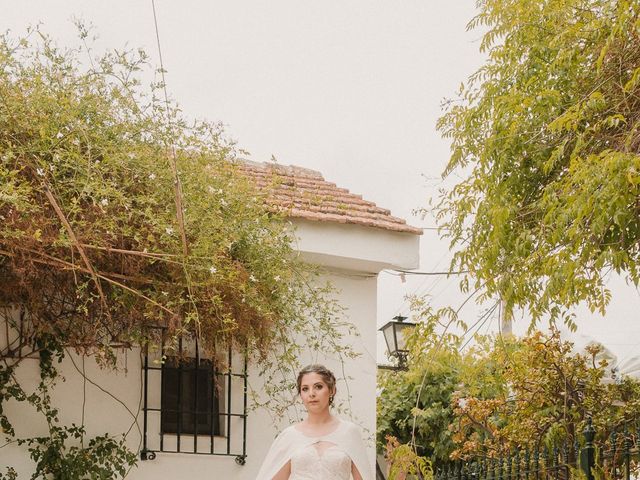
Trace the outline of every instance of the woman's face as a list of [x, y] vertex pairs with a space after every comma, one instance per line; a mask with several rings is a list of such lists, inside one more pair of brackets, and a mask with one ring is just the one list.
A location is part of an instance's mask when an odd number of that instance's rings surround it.
[[325, 382], [322, 376], [313, 372], [304, 375], [301, 380], [300, 391], [301, 398], [308, 412], [321, 412], [329, 407], [330, 402], [329, 399], [333, 393]]

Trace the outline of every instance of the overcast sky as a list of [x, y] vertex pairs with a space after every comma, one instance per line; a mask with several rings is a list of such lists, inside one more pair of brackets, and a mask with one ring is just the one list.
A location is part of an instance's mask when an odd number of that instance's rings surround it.
[[[434, 130], [442, 99], [453, 97], [458, 85], [482, 63], [482, 57], [478, 51], [480, 32], [466, 32], [465, 26], [475, 13], [474, 0], [271, 0], [267, 1], [207, 0], [183, 2], [155, 0], [167, 84], [172, 98], [179, 102], [187, 116], [224, 122], [228, 134], [257, 161], [268, 161], [273, 155], [280, 164], [293, 164], [321, 171], [326, 179], [376, 202], [416, 226], [433, 227], [433, 220], [410, 217], [414, 209], [425, 206], [440, 184], [439, 177], [448, 158], [448, 143]], [[28, 25], [39, 24], [63, 45], [78, 45], [73, 17], [94, 25], [97, 36], [96, 49], [144, 47], [155, 66], [159, 65], [151, 1], [45, 0], [16, 3], [1, 0], [0, 29], [23, 35]], [[608, 319], [581, 320], [581, 332], [605, 341], [622, 359], [640, 348], [639, 293], [619, 282]], [[440, 277], [408, 277], [404, 284], [398, 276], [382, 273], [379, 282], [378, 324], [382, 324], [398, 313], [409, 313], [403, 298], [406, 293], [428, 293], [436, 305], [459, 304], [463, 298], [457, 291], [457, 280]], [[448, 269], [448, 246], [430, 229], [422, 236], [421, 271], [439, 271]], [[480, 309], [470, 305], [462, 313], [472, 324]], [[514, 330], [523, 332], [528, 322], [520, 319]], [[497, 328], [495, 316], [481, 330]]]

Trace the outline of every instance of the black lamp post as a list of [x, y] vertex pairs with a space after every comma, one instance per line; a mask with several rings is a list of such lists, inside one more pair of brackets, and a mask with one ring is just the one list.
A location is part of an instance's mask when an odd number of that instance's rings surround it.
[[416, 324], [412, 322], [404, 322], [408, 318], [398, 315], [378, 330], [383, 333], [389, 355], [397, 358], [397, 365], [393, 366], [380, 365], [379, 368], [383, 369], [398, 370], [407, 370], [407, 357], [408, 351], [406, 343], [408, 337]]

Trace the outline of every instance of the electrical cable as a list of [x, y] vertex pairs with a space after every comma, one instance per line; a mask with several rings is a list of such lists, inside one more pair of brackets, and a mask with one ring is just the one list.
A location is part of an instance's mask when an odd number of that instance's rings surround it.
[[[425, 276], [426, 278], [407, 296], [416, 296], [422, 289], [427, 282], [431, 276]], [[432, 290], [441, 280], [444, 276], [436, 276], [438, 277], [425, 292], [420, 295], [425, 294]], [[444, 252], [435, 264], [433, 268], [437, 268], [448, 255], [448, 252]], [[394, 316], [398, 315], [403, 309], [405, 303], [404, 299], [400, 304], [395, 310]], [[389, 273], [400, 276], [404, 274], [393, 274], [395, 273], [385, 271], [385, 273]]]
[[[105, 394], [110, 397], [122, 406], [129, 414], [133, 420], [132, 425], [135, 424], [140, 435], [142, 437], [142, 432], [137, 422], [139, 412], [135, 413], [129, 408], [125, 402], [106, 389], [101, 386], [97, 383], [86, 376], [78, 366], [74, 360], [72, 355], [69, 349], [65, 348], [67, 355], [72, 364], [75, 369], [88, 383], [92, 385]], [[129, 431], [132, 429], [130, 427]]]
[[[449, 328], [453, 323], [455, 319], [463, 307], [484, 287], [484, 282], [470, 294], [455, 311], [455, 315], [449, 321], [446, 325], [443, 331], [439, 336], [439, 339], [435, 347], [435, 351], [438, 351], [441, 347], [444, 340], [444, 336]], [[426, 370], [422, 377], [416, 400], [415, 408], [418, 408], [421, 395], [424, 388], [427, 376]], [[414, 415], [413, 419], [411, 439], [411, 443], [415, 445], [415, 438], [417, 423], [417, 416]]]
[[480, 323], [479, 327], [476, 329], [476, 333], [470, 336], [464, 344], [460, 347], [459, 347], [458, 351], [462, 351], [475, 336], [488, 320], [498, 307], [501, 301], [498, 301], [491, 307], [468, 329], [465, 332], [461, 337], [461, 339], [465, 337], [467, 333], [469, 333], [474, 327]]
[[[440, 271], [428, 272], [411, 270], [395, 269], [385, 269], [381, 271], [388, 274], [399, 276], [406, 275], [433, 276], [440, 276], [461, 275], [469, 273], [469, 270], [453, 271]], [[400, 273], [393, 273], [398, 272]]]

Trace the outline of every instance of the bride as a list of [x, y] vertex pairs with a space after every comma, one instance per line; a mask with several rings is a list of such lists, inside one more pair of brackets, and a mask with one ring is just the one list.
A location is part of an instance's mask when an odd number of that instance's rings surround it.
[[336, 391], [336, 380], [334, 374], [323, 365], [309, 365], [301, 370], [297, 378], [297, 390], [307, 411], [307, 417], [304, 421], [288, 427], [277, 437], [270, 449], [255, 480], [350, 480], [373, 480], [368, 460], [358, 427], [331, 414], [330, 410]]

